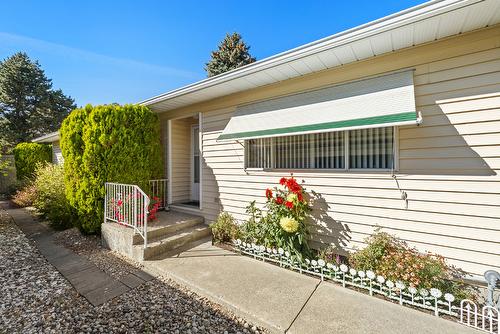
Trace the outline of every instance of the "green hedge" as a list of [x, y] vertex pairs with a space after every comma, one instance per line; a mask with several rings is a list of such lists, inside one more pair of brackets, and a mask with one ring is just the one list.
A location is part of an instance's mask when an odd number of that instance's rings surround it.
[[77, 226], [85, 233], [96, 233], [100, 231], [100, 225], [103, 220], [103, 202], [105, 193], [104, 182], [114, 182], [136, 184], [146, 190], [148, 186], [148, 180], [160, 177], [163, 169], [160, 144], [160, 130], [158, 117], [146, 107], [134, 105], [119, 106], [115, 105], [96, 106], [88, 105], [84, 108], [75, 109], [64, 121], [60, 130], [61, 142], [61, 147], [64, 157], [66, 196], [73, 207], [77, 210], [78, 216]]
[[16, 172], [18, 180], [23, 180], [27, 178], [31, 178], [35, 171], [38, 164], [52, 161], [52, 153], [51, 146], [46, 144], [32, 143], [20, 143], [14, 148], [13, 152], [15, 159]]

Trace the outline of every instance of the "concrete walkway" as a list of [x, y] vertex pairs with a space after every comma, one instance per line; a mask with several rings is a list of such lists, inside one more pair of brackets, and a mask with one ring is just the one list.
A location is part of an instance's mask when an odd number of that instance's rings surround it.
[[62, 246], [58, 245], [53, 242], [53, 231], [41, 223], [34, 221], [33, 217], [24, 209], [17, 209], [10, 208], [6, 202], [0, 203], [0, 205], [12, 217], [14, 221], [28, 238], [32, 239], [42, 255], [68, 280], [78, 293], [84, 296], [89, 302], [95, 306], [99, 305], [132, 289], [147, 281], [154, 279], [151, 275], [139, 270], [124, 277], [120, 280], [117, 280], [107, 274], [85, 258]]
[[237, 255], [206, 243], [171, 258], [145, 262], [146, 269], [152, 273], [169, 277], [210, 299], [227, 307], [237, 314], [274, 332], [283, 333], [381, 333], [387, 334], [406, 333], [474, 334], [478, 332], [463, 325], [354, 291], [326, 282], [247, 257]]

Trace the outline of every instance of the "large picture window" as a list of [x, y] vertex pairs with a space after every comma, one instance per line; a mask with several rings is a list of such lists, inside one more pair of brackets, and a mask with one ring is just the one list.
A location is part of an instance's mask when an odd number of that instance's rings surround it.
[[356, 169], [392, 169], [394, 162], [394, 127], [366, 129], [277, 137], [245, 140], [245, 168], [276, 169], [331, 169], [335, 170]]

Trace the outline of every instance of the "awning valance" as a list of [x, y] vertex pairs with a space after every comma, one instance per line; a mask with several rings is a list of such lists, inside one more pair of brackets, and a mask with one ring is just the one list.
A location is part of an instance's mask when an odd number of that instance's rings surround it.
[[238, 107], [218, 140], [224, 140], [247, 139], [313, 133], [340, 131], [350, 129], [370, 128], [401, 125], [418, 124], [420, 120], [416, 111], [413, 78], [413, 71], [409, 70], [366, 79], [303, 93], [272, 99]]

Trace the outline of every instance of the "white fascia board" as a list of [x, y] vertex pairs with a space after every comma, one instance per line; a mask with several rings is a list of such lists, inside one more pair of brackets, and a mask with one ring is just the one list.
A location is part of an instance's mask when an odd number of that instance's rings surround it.
[[54, 132], [36, 138], [32, 140], [32, 142], [39, 143], [50, 143], [58, 141], [60, 139], [59, 136], [59, 132]]

